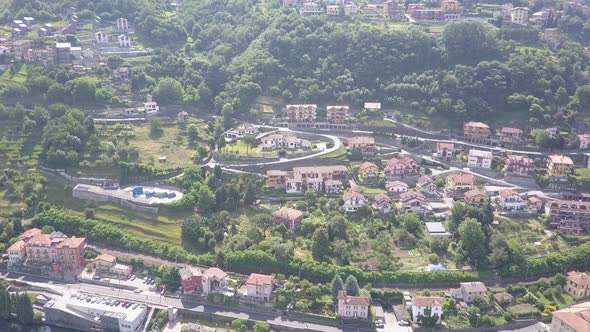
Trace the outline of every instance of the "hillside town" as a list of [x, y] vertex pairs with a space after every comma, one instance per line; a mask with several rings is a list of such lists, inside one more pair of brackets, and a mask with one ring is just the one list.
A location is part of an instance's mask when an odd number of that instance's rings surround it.
[[0, 0], [0, 331], [54, 331], [157, 332], [248, 331], [387, 332], [436, 331], [590, 332], [590, 6], [583, 2], [486, 1], [479, 3], [458, 0], [418, 1], [278, 0], [274, 1], [38, 0]]

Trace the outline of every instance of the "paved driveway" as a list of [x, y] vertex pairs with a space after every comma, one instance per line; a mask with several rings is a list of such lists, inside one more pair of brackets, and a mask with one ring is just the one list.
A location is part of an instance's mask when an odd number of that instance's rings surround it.
[[377, 331], [388, 332], [411, 332], [413, 331], [411, 327], [401, 326], [397, 323], [397, 319], [394, 313], [392, 312], [386, 312], [384, 313], [385, 317], [385, 323], [384, 328], [377, 329]]

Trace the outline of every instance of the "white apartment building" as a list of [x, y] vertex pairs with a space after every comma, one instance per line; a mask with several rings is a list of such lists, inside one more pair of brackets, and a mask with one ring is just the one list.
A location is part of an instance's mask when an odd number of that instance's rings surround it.
[[469, 151], [468, 163], [468, 167], [491, 169], [491, 166], [493, 157], [492, 152], [473, 149]]

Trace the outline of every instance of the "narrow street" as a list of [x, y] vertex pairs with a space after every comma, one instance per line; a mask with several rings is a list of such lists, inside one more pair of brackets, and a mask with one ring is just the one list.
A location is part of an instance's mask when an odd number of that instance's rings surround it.
[[170, 306], [177, 308], [223, 316], [235, 319], [247, 319], [266, 322], [273, 325], [321, 332], [334, 332], [375, 331], [375, 329], [354, 327], [324, 325], [299, 319], [293, 319], [288, 317], [273, 313], [258, 312], [206, 303], [197, 303], [175, 298], [163, 296], [159, 294], [151, 292], [137, 294], [131, 291], [108, 287], [81, 283], [67, 282], [56, 280], [49, 280], [46, 278], [36, 276], [32, 276], [11, 272], [1, 272], [0, 278], [7, 280], [13, 280], [28, 283], [35, 286], [49, 288], [62, 293], [66, 296], [76, 293], [84, 293], [115, 298], [140, 303], [159, 308], [166, 308]]

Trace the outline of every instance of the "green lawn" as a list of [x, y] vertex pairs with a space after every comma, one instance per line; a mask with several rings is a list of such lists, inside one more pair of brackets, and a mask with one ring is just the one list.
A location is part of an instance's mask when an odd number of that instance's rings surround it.
[[507, 309], [516, 317], [522, 318], [533, 317], [535, 316], [533, 315], [539, 311], [533, 306], [534, 305], [524, 303], [526, 304], [520, 304], [508, 307]]
[[381, 188], [373, 188], [360, 185], [357, 185], [358, 190], [362, 193], [369, 194], [373, 194], [386, 193], [386, 190]]
[[346, 148], [343, 144], [342, 146], [334, 151], [327, 154], [321, 155], [320, 158], [334, 158], [339, 157], [346, 154], [347, 152]]
[[[169, 123], [162, 126], [162, 134], [158, 137], [154, 137], [150, 135], [150, 124], [144, 124], [131, 126], [134, 135], [128, 139], [129, 145], [136, 147], [139, 151], [139, 162], [153, 165], [160, 168], [181, 167], [186, 167], [194, 164], [193, 160], [196, 154], [196, 148], [189, 146], [186, 130], [179, 127], [178, 123]], [[196, 125], [199, 136], [199, 143], [204, 144], [206, 124], [201, 120], [192, 119], [189, 125]], [[158, 157], [166, 157], [166, 163], [158, 163]], [[109, 140], [111, 137], [103, 137], [104, 140]]]
[[5, 70], [3, 74], [0, 77], [0, 84], [8, 85], [12, 84], [13, 85], [23, 85], [27, 78], [28, 68], [26, 64], [16, 64], [15, 67], [15, 71], [14, 76], [9, 69]]
[[553, 252], [562, 252], [568, 249], [570, 247], [564, 239], [558, 236], [550, 237], [545, 232], [545, 228], [537, 219], [513, 219], [502, 217], [497, 217], [499, 224], [493, 226], [493, 231], [503, 234], [508, 239], [519, 239], [524, 248], [527, 255], [544, 255]]
[[182, 222], [190, 213], [170, 213], [166, 211], [161, 211], [160, 215], [154, 215], [132, 211], [128, 210], [117, 205], [109, 204], [102, 204], [78, 199], [71, 197], [72, 186], [63, 179], [56, 176], [47, 176], [48, 182], [45, 193], [46, 197], [46, 201], [54, 205], [69, 209], [82, 216], [84, 208], [94, 208], [95, 212], [95, 216], [97, 220], [119, 226], [124, 230], [142, 238], [146, 238], [165, 242], [171, 245], [181, 245], [180, 233]]

